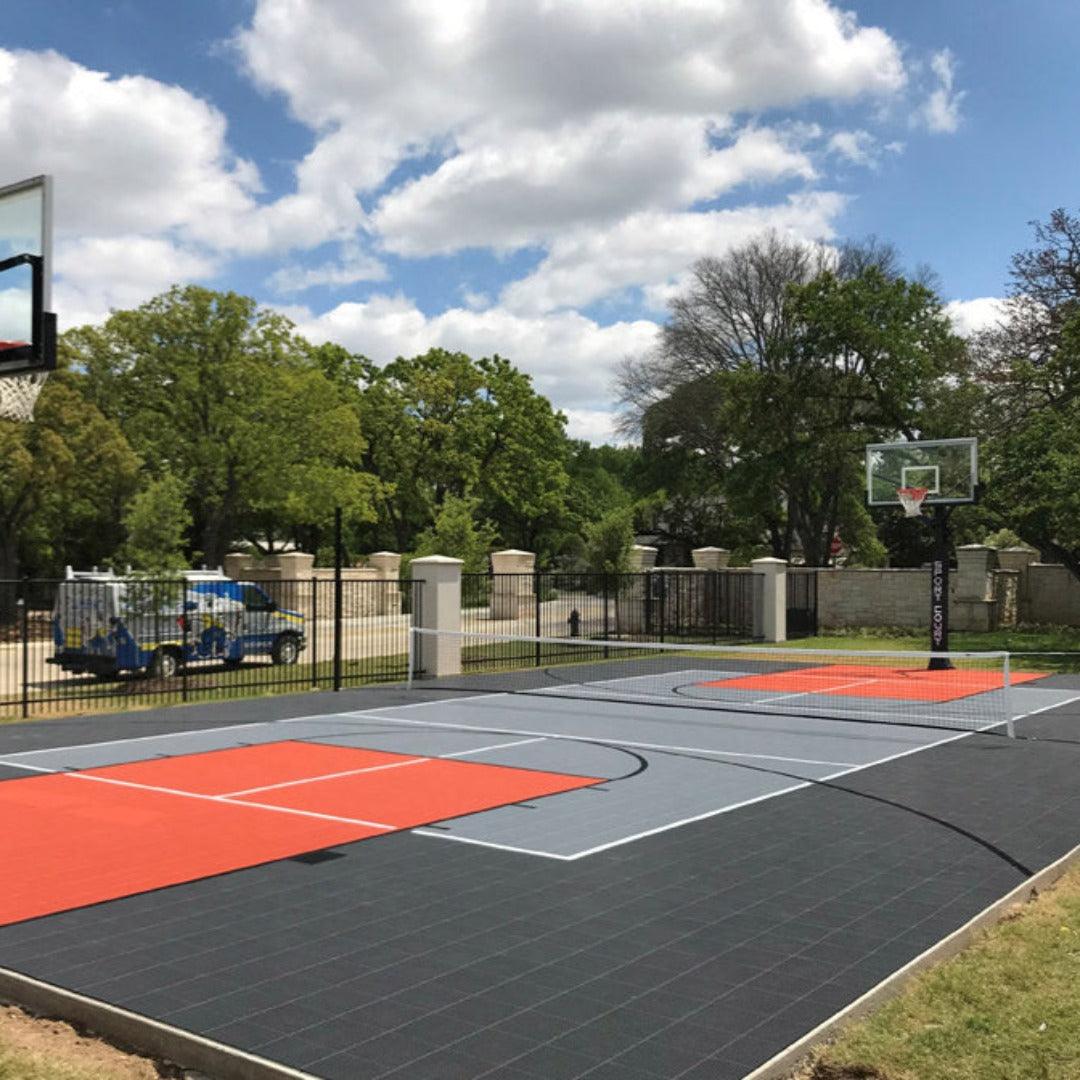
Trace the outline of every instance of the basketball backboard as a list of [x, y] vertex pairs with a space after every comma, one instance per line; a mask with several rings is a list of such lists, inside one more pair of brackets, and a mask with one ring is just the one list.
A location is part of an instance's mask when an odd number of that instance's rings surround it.
[[50, 316], [52, 207], [50, 177], [39, 176], [0, 188], [0, 375], [47, 370], [55, 366], [55, 320]]
[[977, 441], [974, 437], [867, 445], [866, 452], [867, 499], [870, 506], [899, 506], [901, 502], [897, 492], [901, 488], [926, 488], [925, 505], [952, 505], [976, 502], [978, 481]]

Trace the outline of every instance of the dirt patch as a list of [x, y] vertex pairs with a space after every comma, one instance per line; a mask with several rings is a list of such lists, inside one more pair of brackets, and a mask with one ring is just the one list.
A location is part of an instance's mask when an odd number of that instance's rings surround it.
[[871, 1066], [857, 1065], [837, 1065], [818, 1062], [806, 1075], [807, 1080], [888, 1080], [888, 1075]]
[[35, 1018], [15, 1007], [0, 1005], [0, 1075], [42, 1080], [158, 1080], [163, 1074], [155, 1062], [147, 1058], [124, 1052], [99, 1039], [81, 1034], [68, 1024], [59, 1021]]

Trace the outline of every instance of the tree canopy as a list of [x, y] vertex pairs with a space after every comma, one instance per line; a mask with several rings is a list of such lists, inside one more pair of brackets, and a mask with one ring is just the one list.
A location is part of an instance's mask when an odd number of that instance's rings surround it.
[[696, 459], [706, 464], [714, 478], [712, 505], [735, 535], [767, 538], [773, 555], [790, 559], [797, 546], [807, 564], [824, 565], [837, 529], [878, 556], [867, 512], [858, 496], [865, 443], [918, 432], [922, 403], [935, 386], [961, 371], [964, 345], [952, 332], [939, 300], [928, 286], [897, 274], [891, 249], [875, 245], [849, 248], [833, 259], [802, 244], [769, 236], [751, 241], [722, 258], [699, 261], [687, 291], [675, 299], [657, 351], [625, 365], [621, 381], [622, 398], [652, 455], [679, 459], [685, 476]]
[[925, 530], [895, 514], [869, 513], [863, 500], [863, 447], [868, 441], [978, 435], [992, 478], [983, 504], [954, 515], [956, 538], [963, 543], [1005, 528], [1080, 575], [1080, 450], [1080, 219], [1058, 209], [1034, 228], [1034, 246], [1013, 257], [1011, 291], [1000, 324], [965, 342], [954, 334], [928, 271], [905, 275], [894, 247], [875, 239], [828, 249], [767, 233], [694, 265], [649, 353], [626, 361], [616, 386], [635, 445], [594, 446], [567, 437], [565, 417], [508, 358], [434, 349], [381, 366], [334, 343], [308, 343], [285, 317], [235, 293], [181, 285], [98, 326], [68, 330], [61, 342], [62, 367], [45, 387], [33, 425], [0, 421], [0, 579], [60, 573], [64, 565], [129, 564], [146, 570], [220, 561], [234, 544], [267, 551], [286, 543], [325, 553], [335, 506], [344, 508], [350, 552], [390, 548], [406, 554], [452, 548], [478, 570], [493, 546], [536, 550], [540, 565], [621, 567], [634, 536], [656, 543], [679, 562], [704, 543], [730, 547], [741, 562], [759, 552], [824, 565], [837, 532], [856, 563], [916, 565], [930, 554]]

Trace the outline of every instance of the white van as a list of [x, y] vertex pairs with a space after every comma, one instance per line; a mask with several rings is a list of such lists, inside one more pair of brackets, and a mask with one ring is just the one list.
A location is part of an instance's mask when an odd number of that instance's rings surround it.
[[304, 615], [279, 608], [257, 584], [230, 579], [219, 571], [188, 571], [175, 577], [158, 579], [116, 575], [111, 571], [68, 571], [59, 586], [53, 613], [54, 656], [48, 660], [66, 671], [108, 677], [123, 671], [143, 671], [161, 679], [175, 675], [181, 664], [214, 659], [232, 666], [252, 656], [268, 656], [276, 664], [295, 664], [306, 643]]

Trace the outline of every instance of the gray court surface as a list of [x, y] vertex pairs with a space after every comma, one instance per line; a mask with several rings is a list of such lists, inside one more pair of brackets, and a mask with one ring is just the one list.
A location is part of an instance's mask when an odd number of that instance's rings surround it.
[[1021, 738], [806, 716], [773, 716], [572, 698], [562, 694], [422, 697], [395, 689], [30, 725], [0, 729], [0, 778], [293, 739], [572, 773], [604, 780], [597, 786], [339, 847], [314, 860], [290, 859], [0, 928], [0, 964], [266, 1056], [329, 1080], [674, 1080], [737, 1080], [1080, 840], [1080, 684], [1065, 677], [1016, 690]]

